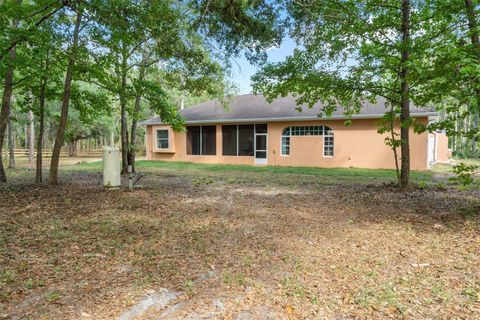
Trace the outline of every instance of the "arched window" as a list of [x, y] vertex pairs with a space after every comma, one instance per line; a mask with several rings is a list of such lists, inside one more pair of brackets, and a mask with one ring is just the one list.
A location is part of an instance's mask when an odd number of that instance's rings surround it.
[[323, 136], [323, 157], [333, 157], [334, 149], [334, 141], [333, 130], [326, 126], [291, 126], [286, 128], [282, 131], [281, 142], [281, 156], [288, 156], [290, 153], [290, 136]]

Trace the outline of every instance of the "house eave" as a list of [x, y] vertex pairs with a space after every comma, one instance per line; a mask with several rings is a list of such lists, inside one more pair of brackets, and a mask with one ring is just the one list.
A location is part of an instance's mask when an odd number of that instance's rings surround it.
[[[325, 121], [334, 120], [361, 119], [378, 119], [382, 118], [385, 114], [357, 114], [350, 117], [343, 115], [336, 115], [329, 117], [318, 117], [314, 116], [296, 117], [281, 117], [259, 118], [237, 119], [217, 119], [197, 120], [187, 121], [184, 123], [188, 125], [199, 124], [211, 124], [216, 123], [220, 124], [237, 123], [247, 123], [270, 122], [278, 122], [301, 121], [308, 121], [321, 120]], [[416, 113], [413, 113], [409, 116], [414, 117], [425, 117], [438, 116], [438, 112], [420, 112]], [[165, 124], [160, 121], [151, 122], [147, 120], [138, 123], [141, 125], [160, 125]]]

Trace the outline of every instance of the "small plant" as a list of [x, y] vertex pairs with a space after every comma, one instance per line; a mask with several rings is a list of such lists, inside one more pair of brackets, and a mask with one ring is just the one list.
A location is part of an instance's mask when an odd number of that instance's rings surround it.
[[14, 282], [15, 278], [15, 274], [13, 271], [9, 270], [4, 270], [6, 271], [0, 271], [0, 281], [7, 284]]
[[[286, 296], [294, 296], [302, 298], [306, 296], [309, 292], [308, 291], [302, 283], [295, 277], [287, 277], [280, 281], [280, 285], [282, 286], [285, 291]], [[317, 299], [316, 302], [318, 302]]]
[[187, 279], [184, 283], [184, 289], [185, 293], [189, 296], [192, 296], [194, 292], [194, 281], [190, 279]]
[[240, 286], [244, 285], [245, 281], [245, 277], [244, 277], [243, 273], [239, 273], [233, 274], [228, 272], [224, 274], [223, 281], [226, 284], [230, 287], [235, 286]]
[[202, 184], [206, 185], [211, 184], [215, 181], [213, 179], [205, 177], [198, 177], [200, 178], [196, 178], [192, 179], [192, 184], [196, 186], [202, 185]]
[[53, 291], [49, 293], [46, 298], [47, 298], [48, 302], [50, 302], [51, 303], [56, 301], [60, 299], [61, 297], [61, 295], [59, 291]]
[[462, 291], [462, 295], [475, 302], [480, 302], [480, 291], [475, 285], [463, 289]]
[[459, 163], [453, 167], [452, 172], [456, 175], [449, 180], [454, 181], [459, 183], [465, 186], [471, 185], [474, 181], [474, 174], [476, 173], [476, 169], [479, 168], [475, 165], [468, 165], [464, 163]]
[[419, 189], [423, 190], [427, 188], [427, 183], [424, 181], [420, 181], [417, 186]]
[[225, 181], [229, 184], [233, 184], [240, 183], [242, 182], [240, 179], [232, 177], [230, 177]]
[[253, 260], [252, 256], [249, 254], [242, 256], [242, 258], [241, 265], [248, 268], [252, 266]]
[[436, 185], [436, 189], [440, 191], [444, 191], [448, 189], [447, 188], [445, 184], [441, 182], [438, 182]]
[[31, 278], [27, 280], [26, 283], [26, 288], [29, 289], [33, 289], [34, 287], [34, 283], [33, 278], [32, 280]]

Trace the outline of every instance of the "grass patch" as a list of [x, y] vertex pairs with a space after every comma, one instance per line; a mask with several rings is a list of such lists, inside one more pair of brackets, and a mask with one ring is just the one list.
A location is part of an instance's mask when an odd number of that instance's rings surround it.
[[[151, 172], [161, 171], [166, 172], [172, 172], [179, 174], [197, 173], [199, 171], [206, 173], [246, 173], [269, 174], [289, 174], [321, 177], [338, 178], [370, 182], [375, 180], [388, 181], [392, 181], [396, 180], [396, 175], [395, 170], [389, 169], [339, 168], [301, 167], [275, 166], [261, 166], [239, 165], [215, 164], [200, 164], [187, 162], [153, 161], [143, 160], [145, 161], [138, 161], [136, 165], [138, 171]], [[411, 175], [413, 182], [418, 182], [431, 181], [433, 173], [429, 171], [412, 171]], [[83, 163], [73, 166], [73, 168], [78, 168], [94, 170], [102, 170], [102, 161], [95, 162]], [[195, 183], [210, 183], [212, 181], [196, 177]]]
[[226, 285], [230, 287], [239, 286], [243, 286], [245, 283], [245, 278], [244, 274], [240, 272], [234, 273], [230, 272], [226, 272], [223, 276], [223, 281]]
[[57, 301], [61, 298], [61, 293], [57, 290], [56, 290], [47, 294], [46, 298], [48, 302], [53, 303]]

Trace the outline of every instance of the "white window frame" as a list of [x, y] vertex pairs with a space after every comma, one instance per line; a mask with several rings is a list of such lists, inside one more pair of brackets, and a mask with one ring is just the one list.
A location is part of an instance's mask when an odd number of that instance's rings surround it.
[[[324, 135], [323, 138], [323, 157], [328, 158], [333, 158], [334, 156], [334, 135], [332, 134], [328, 134], [330, 135]], [[326, 142], [326, 138], [332, 138], [332, 146], [331, 144], [332, 150], [332, 155], [328, 155], [325, 153], [326, 149], [325, 150]]]
[[[159, 150], [166, 150], [170, 149], [170, 130], [166, 129], [156, 129], [155, 133], [156, 137], [156, 149]], [[167, 147], [165, 148], [159, 147], [158, 141], [163, 140], [163, 141], [167, 140]], [[158, 132], [161, 131], [167, 131], [167, 138], [160, 138]]]
[[[292, 130], [290, 125], [289, 127], [283, 128], [282, 133], [280, 139], [280, 156], [283, 157], [289, 157], [290, 155], [291, 138], [291, 134]], [[288, 138], [288, 154], [284, 154], [283, 151], [283, 138]], [[283, 132], [284, 132], [286, 128], [289, 128], [289, 133], [288, 135], [284, 135]]]
[[[257, 133], [257, 125], [261, 125], [259, 124], [255, 124], [254, 127], [254, 163], [257, 164], [268, 164], [268, 124], [264, 124], [267, 126], [267, 131], [264, 133]], [[263, 149], [257, 150], [257, 136], [265, 136], [266, 138], [266, 144], [265, 149]], [[265, 152], [265, 158], [257, 158], [257, 151], [264, 152]]]
[[[293, 126], [285, 127], [282, 131], [280, 138], [280, 156], [285, 157], [290, 156], [291, 148], [291, 140], [293, 129], [293, 127], [304, 127], [304, 133], [306, 127], [323, 127], [318, 132], [322, 133], [321, 135], [323, 139], [322, 156], [325, 158], [334, 158], [334, 137], [333, 130], [329, 127], [322, 125], [317, 126]], [[331, 147], [332, 147], [332, 155], [326, 155], [325, 150], [326, 152], [326, 138], [331, 138], [333, 139]], [[288, 138], [288, 154], [283, 154], [283, 138]], [[300, 137], [305, 136], [320, 136], [320, 134], [316, 135], [308, 134], [301, 134], [295, 135]], [[284, 132], [289, 127], [289, 131], [288, 135], [285, 135]]]

